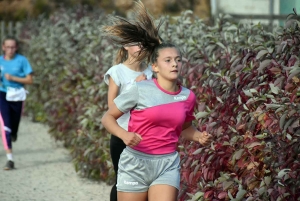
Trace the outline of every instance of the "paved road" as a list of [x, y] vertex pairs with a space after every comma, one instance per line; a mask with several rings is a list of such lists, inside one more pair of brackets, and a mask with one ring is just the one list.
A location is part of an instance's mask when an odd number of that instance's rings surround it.
[[16, 169], [11, 171], [6, 171], [2, 168], [6, 162], [6, 157], [1, 140], [0, 145], [0, 166], [2, 166], [0, 170], [0, 201], [92, 201], [109, 201], [109, 193], [111, 187], [102, 182], [96, 182], [78, 177], [76, 173], [67, 150], [53, 140], [47, 132], [47, 127], [41, 124], [31, 122], [28, 118], [23, 117], [20, 125], [18, 141], [13, 144], [14, 158]]

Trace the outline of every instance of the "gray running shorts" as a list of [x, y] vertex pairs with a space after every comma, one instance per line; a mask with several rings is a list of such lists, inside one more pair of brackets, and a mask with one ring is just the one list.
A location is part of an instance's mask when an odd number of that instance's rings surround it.
[[180, 184], [180, 159], [179, 155], [177, 151], [169, 154], [157, 155], [146, 154], [135, 150], [127, 146], [122, 153], [120, 157], [117, 181], [117, 191], [126, 192], [147, 192], [150, 186], [159, 184], [163, 184], [173, 186], [179, 190]]

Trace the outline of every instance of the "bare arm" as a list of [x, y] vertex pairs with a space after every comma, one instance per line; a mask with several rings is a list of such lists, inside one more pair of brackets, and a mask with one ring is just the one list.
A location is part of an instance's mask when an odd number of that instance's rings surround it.
[[104, 115], [101, 120], [101, 122], [103, 125], [107, 130], [109, 132], [123, 140], [124, 143], [129, 146], [136, 146], [142, 139], [140, 135], [136, 133], [127, 131], [118, 125], [117, 121], [116, 121], [119, 117], [123, 115], [123, 114], [116, 106], [114, 102], [113, 102], [106, 113]]
[[33, 82], [32, 74], [29, 74], [25, 77], [24, 78], [22, 77], [13, 76], [9, 74], [5, 74], [5, 78], [10, 81], [18, 82], [24, 84], [32, 84]]
[[110, 77], [109, 78], [108, 94], [108, 105], [109, 109], [114, 103], [113, 100], [117, 97], [119, 89], [119, 87], [115, 84], [114, 80]]
[[206, 132], [207, 131], [202, 132], [198, 131], [192, 124], [192, 122], [186, 122], [183, 126], [181, 134], [184, 138], [191, 141], [195, 141], [200, 143], [204, 146], [209, 145], [211, 143], [212, 139], [212, 135]]

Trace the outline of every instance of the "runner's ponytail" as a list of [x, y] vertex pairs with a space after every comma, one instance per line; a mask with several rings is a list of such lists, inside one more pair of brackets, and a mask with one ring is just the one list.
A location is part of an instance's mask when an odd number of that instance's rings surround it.
[[163, 42], [159, 35], [159, 29], [162, 24], [161, 20], [156, 27], [152, 16], [148, 12], [143, 4], [140, 0], [135, 3], [133, 11], [133, 15], [132, 15], [131, 19], [126, 19], [122, 17], [110, 15], [109, 18], [109, 22], [111, 25], [104, 26], [103, 29], [104, 35], [110, 39], [114, 44], [125, 47], [123, 46], [140, 45], [141, 49], [137, 57], [137, 61], [144, 61], [146, 58], [149, 62], [151, 56], [154, 52], [157, 47]]

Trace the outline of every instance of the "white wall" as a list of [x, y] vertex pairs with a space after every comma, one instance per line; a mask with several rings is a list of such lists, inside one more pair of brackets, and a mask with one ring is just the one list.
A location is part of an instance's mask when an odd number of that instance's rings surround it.
[[[270, 13], [270, 0], [211, 0], [216, 2], [217, 10], [217, 12], [227, 13], [234, 14], [243, 14], [252, 15], [250, 14], [269, 15]], [[278, 15], [280, 12], [280, 0], [274, 0], [274, 5], [273, 12], [274, 15]], [[268, 20], [255, 20], [249, 19], [243, 21], [248, 22], [258, 23], [259, 21], [262, 23], [268, 23]], [[279, 23], [275, 21], [275, 25]]]

